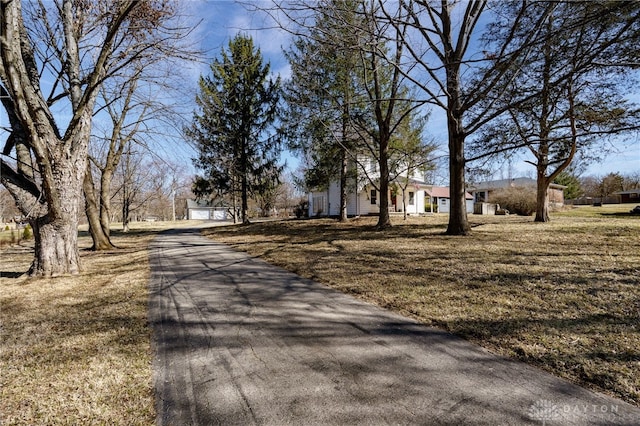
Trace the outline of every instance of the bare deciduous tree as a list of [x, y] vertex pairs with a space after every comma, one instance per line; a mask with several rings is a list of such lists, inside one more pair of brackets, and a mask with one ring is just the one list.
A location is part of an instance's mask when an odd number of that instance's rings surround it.
[[[509, 30], [505, 38], [494, 44], [494, 51], [480, 56], [470, 51], [471, 42], [480, 36], [484, 29], [480, 22], [481, 17], [489, 15], [488, 0], [470, 0], [466, 2], [451, 0], [430, 1], [416, 0], [403, 0], [399, 1], [403, 14], [394, 13], [386, 3], [380, 0], [385, 17], [398, 28], [409, 27], [403, 40], [406, 50], [412, 59], [411, 63], [399, 64], [405, 73], [427, 96], [425, 100], [442, 109], [446, 114], [448, 136], [449, 176], [451, 203], [447, 235], [464, 235], [470, 232], [466, 209], [465, 165], [465, 142], [468, 136], [478, 131], [485, 124], [501, 113], [495, 109], [495, 101], [504, 95], [504, 76], [514, 71], [512, 66], [528, 53], [546, 16], [553, 7], [553, 3], [520, 2], [518, 11], [509, 22]], [[522, 29], [524, 21], [534, 16], [533, 22], [526, 22], [527, 36], [522, 38], [515, 37]], [[531, 13], [532, 8], [536, 8], [536, 14]]]
[[[276, 10], [286, 15], [289, 22], [279, 24], [287, 29], [293, 23], [296, 40], [288, 56], [292, 67], [292, 74], [287, 98], [291, 121], [304, 123], [293, 136], [297, 143], [312, 161], [312, 171], [308, 176], [311, 183], [320, 186], [330, 184], [321, 180], [340, 180], [340, 220], [346, 220], [347, 181], [351, 174], [347, 162], [354, 164], [358, 176], [364, 176], [369, 185], [380, 193], [378, 230], [391, 226], [389, 214], [389, 178], [395, 171], [390, 169], [391, 142], [400, 125], [410, 121], [421, 103], [413, 101], [401, 70], [393, 65], [399, 63], [404, 54], [404, 27], [391, 25], [381, 17], [380, 7], [376, 1], [350, 0], [307, 1], [298, 0], [280, 3]], [[370, 160], [378, 164], [372, 174]]]
[[[62, 0], [28, 3], [24, 9], [21, 0], [10, 0], [0, 3], [0, 95], [10, 123], [12, 132], [2, 153], [9, 154], [15, 149], [17, 161], [14, 167], [2, 158], [0, 162], [2, 183], [9, 189], [22, 212], [28, 215], [35, 235], [35, 257], [29, 273], [33, 275], [55, 275], [79, 272], [81, 268], [77, 242], [77, 227], [92, 121], [99, 90], [107, 79], [119, 73], [147, 52], [159, 46], [159, 40], [172, 37], [177, 29], [167, 27], [175, 8], [171, 2], [157, 1], [114, 0], [105, 2]], [[56, 110], [65, 112], [56, 118], [52, 108], [56, 103]]]
[[[577, 154], [584, 160], [589, 157], [601, 155], [613, 138], [638, 128], [638, 108], [625, 100], [623, 94], [634, 80], [626, 72], [626, 67], [614, 64], [603, 65], [606, 59], [617, 54], [626, 45], [638, 41], [638, 29], [635, 23], [640, 17], [640, 8], [637, 4], [620, 2], [595, 2], [558, 2], [549, 14], [539, 34], [540, 42], [520, 67], [520, 73], [509, 77], [510, 83], [505, 86], [509, 95], [504, 99], [525, 99], [508, 107], [505, 115], [495, 120], [471, 146], [476, 155], [490, 155], [524, 148], [530, 155], [526, 161], [536, 167], [537, 203], [535, 221], [549, 222], [549, 209], [548, 190], [550, 185], [572, 162]], [[518, 6], [514, 3], [504, 3], [501, 16], [510, 16]], [[509, 30], [499, 21], [492, 26], [497, 37]]]

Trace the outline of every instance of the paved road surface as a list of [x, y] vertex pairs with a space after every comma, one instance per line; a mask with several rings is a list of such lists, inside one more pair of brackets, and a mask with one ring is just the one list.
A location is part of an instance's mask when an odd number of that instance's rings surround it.
[[476, 424], [499, 425], [640, 424], [640, 410], [621, 401], [596, 394], [518, 362], [506, 360], [439, 330], [422, 326], [400, 316], [346, 296], [200, 236], [197, 229], [171, 231], [158, 236], [151, 248], [152, 275], [151, 280], [150, 320], [154, 328], [155, 382], [159, 425], [341, 425]]

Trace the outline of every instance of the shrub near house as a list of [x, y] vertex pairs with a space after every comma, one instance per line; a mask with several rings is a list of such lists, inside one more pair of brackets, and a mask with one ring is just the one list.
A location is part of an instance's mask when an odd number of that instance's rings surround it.
[[491, 202], [499, 205], [501, 209], [505, 209], [511, 213], [524, 216], [530, 216], [536, 211], [536, 195], [535, 190], [529, 187], [510, 187], [494, 191], [491, 195], [490, 202]]
[[[477, 203], [492, 203], [499, 204], [501, 209], [505, 209], [512, 213], [529, 216], [536, 211], [536, 187], [537, 183], [535, 179], [521, 177], [517, 178], [497, 180], [477, 183], [469, 186], [468, 190], [473, 194], [474, 201]], [[549, 188], [547, 194], [550, 208], [560, 208], [564, 206], [564, 190], [567, 186], [552, 183]]]

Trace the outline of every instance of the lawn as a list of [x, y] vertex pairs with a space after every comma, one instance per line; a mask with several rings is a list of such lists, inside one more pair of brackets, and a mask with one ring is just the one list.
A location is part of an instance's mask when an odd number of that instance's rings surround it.
[[552, 215], [552, 223], [532, 223], [532, 217], [470, 216], [473, 229], [471, 237], [444, 236], [447, 219], [445, 215], [393, 219], [394, 227], [384, 231], [374, 231], [375, 218], [357, 218], [344, 224], [328, 219], [257, 223], [247, 226], [207, 229], [208, 236], [344, 292], [462, 336], [502, 355], [519, 359], [580, 384], [617, 396], [636, 405], [640, 405], [640, 218], [624, 215], [632, 206], [581, 207]]
[[16, 229], [7, 229], [9, 225], [0, 224], [0, 249], [7, 246], [22, 242], [22, 240], [32, 238], [32, 233], [29, 227], [26, 231], [24, 228]]
[[42, 279], [31, 279], [20, 275], [28, 269], [32, 256], [32, 241], [6, 248], [0, 252], [0, 330], [2, 342], [0, 350], [0, 425], [98, 424], [149, 425], [156, 421], [152, 389], [150, 334], [147, 316], [148, 284], [149, 271], [147, 245], [156, 233], [153, 229], [134, 229], [130, 234], [114, 233], [113, 241], [121, 249], [97, 254], [86, 249], [92, 244], [85, 231], [80, 233], [81, 254], [85, 270], [80, 275]]
[[[381, 233], [372, 229], [376, 218], [359, 218], [342, 225], [332, 220], [309, 220], [259, 223], [245, 227], [211, 228], [210, 236], [340, 290], [471, 339], [497, 353], [518, 358], [575, 381], [640, 405], [640, 218], [624, 215], [632, 206], [606, 206], [602, 208], [584, 207], [555, 214], [550, 224], [534, 224], [529, 217], [469, 216], [474, 228], [471, 237], [444, 236], [447, 218], [444, 214], [407, 220], [394, 218], [394, 227]], [[33, 251], [28, 242], [0, 250], [0, 425], [67, 424], [154, 424], [155, 416], [152, 388], [150, 334], [147, 318], [148, 282], [149, 271], [147, 246], [157, 231], [177, 224], [152, 223], [126, 234], [115, 232], [112, 239], [121, 249], [103, 253], [89, 252], [90, 240], [85, 231], [80, 234], [81, 253], [85, 270], [78, 276], [33, 280], [19, 275], [27, 270]]]

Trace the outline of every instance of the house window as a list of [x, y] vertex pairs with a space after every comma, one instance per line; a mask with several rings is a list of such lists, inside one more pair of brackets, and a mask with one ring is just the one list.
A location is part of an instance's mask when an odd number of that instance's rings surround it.
[[370, 193], [370, 197], [371, 205], [376, 205], [377, 203], [377, 192], [374, 188]]
[[409, 199], [408, 204], [410, 205], [414, 205], [415, 200], [415, 196], [414, 192], [409, 191], [411, 192], [407, 193], [409, 194]]

